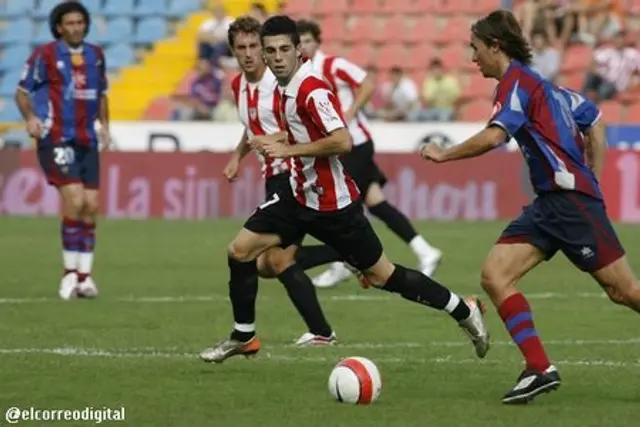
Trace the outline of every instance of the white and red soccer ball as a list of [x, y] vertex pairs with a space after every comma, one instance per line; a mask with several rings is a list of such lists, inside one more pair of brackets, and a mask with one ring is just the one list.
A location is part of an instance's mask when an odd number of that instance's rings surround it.
[[366, 405], [375, 401], [378, 397], [381, 391], [382, 384], [380, 374], [378, 368], [371, 360], [361, 357], [349, 357], [340, 361], [333, 369], [330, 375], [328, 384], [331, 395], [340, 402], [353, 404]]

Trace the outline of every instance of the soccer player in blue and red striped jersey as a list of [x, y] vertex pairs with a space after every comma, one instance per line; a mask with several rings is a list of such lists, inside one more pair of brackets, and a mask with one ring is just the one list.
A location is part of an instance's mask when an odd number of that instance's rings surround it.
[[[100, 171], [98, 145], [100, 139], [105, 147], [109, 144], [109, 119], [108, 115], [106, 66], [102, 48], [83, 41], [90, 27], [90, 15], [83, 5], [75, 1], [58, 4], [50, 13], [49, 24], [55, 41], [37, 47], [28, 60], [16, 94], [16, 102], [26, 122], [28, 132], [37, 142], [37, 153], [40, 164], [49, 183], [57, 187], [61, 196], [62, 206], [62, 222], [61, 227], [64, 270], [59, 292], [60, 297], [65, 300], [77, 296], [90, 298], [97, 296], [97, 289], [91, 275], [95, 242], [95, 226], [98, 203]], [[94, 125], [97, 119], [101, 125], [99, 138]]]
[[535, 327], [530, 306], [525, 298], [516, 288], [517, 281], [537, 265], [562, 251], [575, 266], [591, 275], [604, 289], [612, 301], [640, 312], [640, 284], [631, 270], [623, 248], [607, 215], [598, 179], [603, 166], [606, 147], [603, 124], [597, 107], [579, 95], [550, 83], [530, 68], [531, 51], [514, 16], [509, 11], [496, 11], [475, 23], [471, 31], [471, 46], [474, 52], [473, 59], [485, 77], [498, 79], [494, 108], [488, 127], [462, 144], [446, 149], [431, 144], [423, 148], [421, 154], [427, 160], [442, 162], [478, 156], [513, 138], [517, 141], [529, 167], [531, 180], [538, 197], [526, 208], [521, 216], [508, 225], [488, 255], [482, 270], [482, 286], [492, 300], [509, 333], [526, 360], [526, 368], [520, 375], [515, 386], [501, 398], [504, 404], [527, 403], [541, 393], [556, 389], [560, 384], [560, 376], [549, 360]]

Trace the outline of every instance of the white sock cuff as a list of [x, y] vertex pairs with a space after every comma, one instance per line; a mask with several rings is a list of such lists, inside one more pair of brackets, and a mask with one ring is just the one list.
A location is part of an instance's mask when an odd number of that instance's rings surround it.
[[455, 308], [460, 304], [461, 298], [457, 295], [455, 293], [451, 293], [451, 295], [449, 301], [445, 307], [444, 310], [448, 313], [452, 313]]
[[255, 332], [255, 323], [247, 324], [234, 323], [234, 329], [239, 332], [244, 332], [248, 333], [251, 332]]

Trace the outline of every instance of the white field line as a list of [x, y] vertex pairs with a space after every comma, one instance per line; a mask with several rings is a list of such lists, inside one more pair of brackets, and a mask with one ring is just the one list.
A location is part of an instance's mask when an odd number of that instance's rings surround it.
[[[65, 347], [61, 348], [0, 348], [0, 355], [7, 355], [16, 354], [20, 355], [31, 354], [42, 354], [72, 357], [95, 357], [111, 359], [131, 358], [136, 359], [154, 358], [177, 359], [197, 359], [197, 354], [193, 353], [174, 351], [158, 351], [150, 349], [146, 351], [141, 351], [133, 349], [109, 350], [86, 348]], [[432, 364], [481, 364], [490, 365], [505, 364], [499, 360], [491, 360], [481, 361], [470, 358], [456, 358], [449, 355], [448, 356], [429, 358], [397, 357], [383, 357], [375, 359], [376, 363], [389, 364], [405, 364], [409, 363]], [[554, 364], [561, 366], [594, 367], [627, 367], [640, 368], [640, 360], [630, 361], [618, 361], [602, 359], [578, 359], [574, 360], [566, 360], [554, 361]], [[267, 352], [261, 352], [259, 358], [261, 360], [300, 363], [336, 363], [340, 356], [311, 356], [275, 354]]]
[[[190, 295], [184, 296], [131, 296], [105, 300], [110, 301], [134, 303], [176, 303], [207, 302], [228, 301], [228, 297], [224, 295], [202, 295], [200, 296]], [[524, 294], [528, 299], [535, 300], [560, 299], [599, 299], [606, 298], [605, 293], [595, 292], [587, 292], [571, 294], [549, 292], [547, 293], [536, 293]], [[386, 301], [398, 298], [394, 296], [381, 294], [377, 295], [340, 295], [326, 296], [320, 295], [320, 300], [339, 301]], [[60, 301], [59, 299], [48, 297], [40, 297], [38, 298], [0, 298], [0, 304], [18, 304], [41, 303], [47, 303]], [[259, 300], [273, 300], [273, 297], [263, 296], [258, 296]]]

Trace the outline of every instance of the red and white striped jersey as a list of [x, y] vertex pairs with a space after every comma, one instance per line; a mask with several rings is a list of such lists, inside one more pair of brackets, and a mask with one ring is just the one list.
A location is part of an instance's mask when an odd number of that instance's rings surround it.
[[[321, 74], [314, 72], [311, 61], [304, 62], [286, 87], [282, 89], [282, 116], [291, 144], [307, 144], [327, 137], [331, 132], [345, 127], [337, 98]], [[320, 211], [333, 211], [345, 208], [360, 197], [356, 184], [346, 172], [337, 156], [326, 157], [293, 157], [289, 159], [291, 172], [290, 180], [294, 194], [299, 203], [309, 208]]]
[[[356, 65], [341, 57], [328, 56], [318, 50], [312, 60], [312, 62], [315, 70], [323, 75], [338, 96], [341, 110], [343, 114], [352, 106], [355, 100], [355, 95], [357, 90], [365, 79], [367, 75], [366, 71]], [[369, 123], [363, 112], [359, 111], [352, 121], [348, 124], [348, 128], [353, 140], [353, 145], [359, 145], [372, 140]]]
[[[249, 136], [273, 134], [284, 130], [279, 121], [278, 111], [280, 107], [281, 99], [276, 79], [272, 72], [267, 68], [258, 84], [248, 82], [243, 72], [232, 80], [232, 88], [240, 121], [245, 127]], [[288, 170], [288, 162], [284, 159], [267, 158], [256, 152], [262, 166], [262, 175], [266, 179]]]

